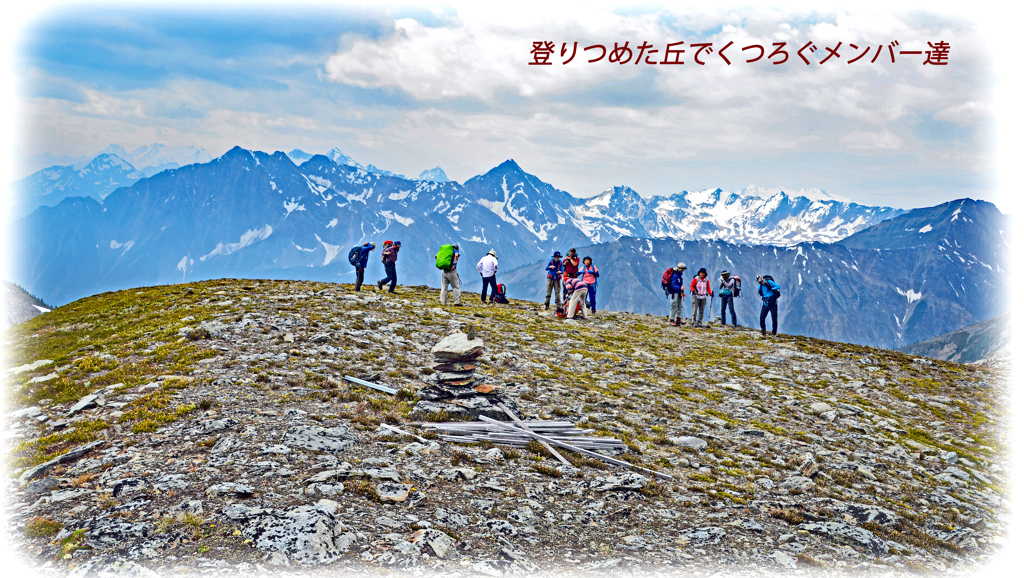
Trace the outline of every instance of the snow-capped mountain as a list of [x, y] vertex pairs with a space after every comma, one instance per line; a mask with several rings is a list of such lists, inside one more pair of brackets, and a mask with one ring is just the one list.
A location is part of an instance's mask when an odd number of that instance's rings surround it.
[[[601, 273], [597, 288], [599, 308], [667, 315], [668, 301], [659, 286], [662, 272], [680, 262], [687, 264], [689, 277], [705, 267], [715, 284], [722, 269], [743, 277], [745, 294], [735, 304], [741, 325], [756, 326], [761, 301], [756, 296], [755, 276], [770, 273], [784, 290], [779, 305], [783, 332], [892, 348], [900, 347], [1000, 315], [1008, 310], [1009, 219], [988, 202], [964, 199], [925, 209], [917, 209], [866, 229], [838, 243], [802, 243], [790, 246], [744, 245], [720, 241], [681, 241], [628, 237], [579, 249], [581, 256], [590, 256]], [[540, 281], [545, 260], [538, 260], [502, 277], [512, 297], [543, 301], [545, 285]], [[720, 302], [715, 298], [713, 316], [718, 315]]]
[[690, 192], [685, 191], [668, 197], [655, 196], [645, 200], [629, 187], [614, 187], [588, 200], [575, 212], [578, 222], [593, 232], [594, 241], [611, 240], [625, 234], [642, 237], [681, 239], [721, 239], [736, 243], [787, 245], [811, 241], [834, 242], [868, 226], [902, 213], [899, 209], [867, 206], [831, 199], [819, 194], [815, 200], [802, 196], [792, 197], [780, 189], [766, 199], [754, 194], [728, 193], [719, 189]]
[[97, 156], [90, 162], [81, 167], [69, 166], [55, 166], [44, 169], [11, 185], [9, 219], [22, 218], [41, 206], [54, 206], [67, 197], [88, 197], [101, 201], [110, 193], [119, 188], [129, 186], [145, 176], [122, 158], [112, 154], [103, 153]]
[[[330, 156], [314, 155], [296, 165], [305, 152], [267, 154], [236, 147], [213, 161], [165, 171], [108, 194], [65, 199], [52, 209], [36, 211], [16, 224], [8, 277], [48, 301], [59, 305], [89, 294], [132, 286], [232, 276], [350, 281], [354, 273], [345, 258], [348, 248], [365, 241], [402, 240], [403, 246], [398, 267], [400, 284], [437, 284], [433, 256], [439, 245], [459, 241], [464, 257], [460, 269], [469, 289], [473, 284], [475, 262], [490, 249], [498, 251], [500, 274], [525, 266], [524, 287], [510, 286], [514, 294], [529, 290], [551, 251], [590, 246], [609, 270], [602, 277], [602, 286], [630, 288], [614, 298], [618, 307], [642, 311], [659, 308], [657, 280], [674, 250], [684, 250], [683, 261], [694, 247], [713, 247], [725, 257], [722, 267], [743, 263], [748, 278], [775, 260], [817, 255], [819, 265], [792, 270], [786, 282], [799, 287], [835, 282], [848, 270], [863, 272], [875, 262], [877, 250], [823, 243], [861, 229], [848, 242], [899, 237], [882, 231], [895, 226], [919, 231], [926, 226], [915, 211], [878, 224], [902, 211], [858, 205], [819, 194], [814, 200], [780, 191], [699, 191], [646, 199], [627, 187], [615, 187], [593, 198], [580, 199], [541, 180], [510, 160], [464, 183], [395, 177], [367, 170], [336, 148]], [[809, 335], [836, 326], [828, 336], [878, 344], [931, 336], [976, 320], [984, 311], [954, 295], [948, 303], [960, 303], [957, 324], [914, 322], [905, 305], [893, 317], [893, 327], [921, 326], [921, 331], [898, 330], [904, 337], [868, 331], [843, 319], [820, 318], [805, 328]], [[900, 287], [900, 304], [922, 289], [910, 279], [888, 275]], [[942, 238], [954, 246], [977, 233], [955, 230]], [[964, 217], [990, 224], [996, 217], [963, 213]], [[987, 265], [995, 266], [980, 248], [972, 253]], [[842, 283], [824, 294], [847, 296]], [[842, 307], [831, 305], [821, 310], [842, 317]], [[383, 273], [372, 261], [367, 280]], [[902, 253], [881, 264], [908, 258]], [[628, 276], [616, 282], [616, 269]]]
[[20, 156], [16, 165], [16, 169], [20, 175], [30, 175], [44, 169], [67, 166], [80, 170], [90, 163], [95, 157], [106, 154], [119, 157], [147, 176], [151, 176], [160, 171], [190, 164], [208, 162], [213, 158], [206, 150], [192, 146], [176, 146], [170, 147], [157, 143], [141, 146], [129, 153], [120, 144], [112, 144], [96, 154], [77, 157], [67, 156], [55, 156], [48, 153], [32, 156]]
[[417, 180], [422, 180], [438, 182], [450, 182], [451, 179], [449, 179], [444, 171], [440, 166], [433, 167], [435, 168], [424, 170], [418, 175]]

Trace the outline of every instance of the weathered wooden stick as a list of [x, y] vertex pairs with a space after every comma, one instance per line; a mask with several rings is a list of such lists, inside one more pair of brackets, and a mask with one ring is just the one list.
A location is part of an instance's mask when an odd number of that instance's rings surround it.
[[384, 392], [391, 395], [397, 395], [397, 390], [349, 376], [344, 376], [343, 379], [350, 382]]
[[498, 425], [504, 428], [522, 432], [539, 441], [545, 441], [566, 449], [623, 467], [630, 468], [635, 468], [651, 474], [666, 480], [673, 481], [673, 477], [663, 473], [651, 470], [632, 464], [580, 448], [525, 430], [516, 427], [484, 416], [479, 416], [479, 420]]
[[379, 424], [385, 428], [396, 432], [405, 435], [413, 437], [418, 440], [424, 443], [430, 443], [430, 440], [412, 433], [403, 430], [383, 423]]
[[[545, 441], [541, 441], [540, 444], [565, 466], [574, 467], [571, 463]], [[532, 430], [528, 427], [513, 413], [502, 403], [500, 402], [496, 404], [498, 408], [502, 410], [515, 421], [517, 425], [521, 428], [532, 433]]]

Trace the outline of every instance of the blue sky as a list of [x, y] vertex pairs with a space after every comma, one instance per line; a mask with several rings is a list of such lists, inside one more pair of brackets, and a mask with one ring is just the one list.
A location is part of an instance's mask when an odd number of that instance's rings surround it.
[[[984, 30], [960, 16], [921, 11], [861, 13], [742, 8], [700, 12], [649, 4], [632, 7], [549, 9], [542, 13], [462, 7], [367, 8], [329, 5], [252, 10], [236, 5], [202, 8], [73, 7], [43, 12], [23, 26], [15, 48], [13, 72], [20, 125], [15, 145], [25, 158], [44, 153], [85, 157], [116, 143], [128, 150], [157, 141], [170, 146], [196, 145], [217, 156], [236, 145], [265, 151], [301, 149], [315, 153], [337, 147], [360, 162], [411, 175], [437, 165], [461, 182], [510, 158], [538, 177], [577, 196], [592, 196], [613, 185], [629, 185], [645, 196], [716, 187], [734, 191], [750, 186], [795, 190], [816, 188], [861, 203], [904, 207], [925, 206], [966, 196], [994, 200], [992, 70]], [[710, 54], [701, 68], [687, 51], [683, 67], [585, 63], [584, 45], [646, 41], [662, 48], [666, 42], [712, 42], [715, 50], [732, 40], [732, 66]], [[875, 47], [895, 39], [910, 50], [941, 39], [953, 44], [948, 67], [926, 67], [911, 61], [804, 66], [794, 53], [808, 39], [817, 43], [816, 60], [825, 57], [824, 46], [842, 42], [843, 61], [854, 56], [849, 44]], [[579, 42], [576, 62], [548, 67], [527, 66], [531, 41]], [[740, 46], [786, 41], [792, 56], [786, 65], [744, 64]]]

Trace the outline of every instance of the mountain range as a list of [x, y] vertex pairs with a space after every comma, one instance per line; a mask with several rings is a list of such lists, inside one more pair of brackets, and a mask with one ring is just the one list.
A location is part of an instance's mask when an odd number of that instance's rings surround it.
[[[345, 258], [348, 248], [364, 241], [402, 240], [398, 271], [400, 284], [438, 284], [432, 257], [441, 243], [460, 242], [465, 257], [460, 269], [470, 289], [475, 261], [492, 247], [498, 251], [501, 278], [508, 280], [513, 295], [527, 296], [543, 285], [543, 263], [553, 250], [588, 246], [606, 271], [599, 291], [615, 308], [659, 313], [661, 270], [679, 260], [710, 265], [722, 254], [722, 267], [733, 267], [749, 281], [767, 263], [784, 270], [775, 275], [792, 290], [787, 304], [814, 303], [816, 284], [822, 283], [832, 317], [796, 323], [797, 317], [784, 303], [784, 331], [894, 347], [977, 322], [1000, 306], [967, 296], [967, 288], [988, 280], [985, 267], [1005, 268], [1006, 242], [992, 230], [1006, 231], [1005, 219], [991, 204], [965, 201], [955, 208], [940, 206], [925, 211], [960, 211], [945, 228], [936, 214], [860, 205], [819, 195], [792, 196], [780, 190], [770, 194], [708, 190], [645, 199], [627, 186], [614, 187], [595, 197], [583, 200], [538, 179], [510, 160], [461, 184], [448, 180], [439, 166], [418, 180], [359, 165], [336, 148], [327, 155], [310, 155], [299, 150], [269, 154], [236, 147], [215, 160], [166, 170], [110, 192], [69, 196], [53, 207], [42, 206], [14, 225], [9, 277], [49, 302], [59, 305], [90, 294], [127, 287], [222, 277], [258, 277], [351, 282], [354, 273]], [[980, 278], [951, 277], [962, 289], [953, 298], [943, 284], [937, 294], [957, 307], [936, 316], [912, 316], [919, 308], [941, 304], [930, 299], [938, 278], [919, 275], [948, 274], [946, 262], [953, 258], [971, 260], [965, 271]], [[894, 293], [900, 299], [878, 299], [878, 310], [865, 306], [873, 328], [845, 314], [839, 297], [868, 301], [873, 291]], [[889, 261], [911, 269], [913, 274], [875, 276]], [[371, 264], [367, 279], [383, 274], [380, 265]], [[900, 291], [884, 289], [891, 280]]]

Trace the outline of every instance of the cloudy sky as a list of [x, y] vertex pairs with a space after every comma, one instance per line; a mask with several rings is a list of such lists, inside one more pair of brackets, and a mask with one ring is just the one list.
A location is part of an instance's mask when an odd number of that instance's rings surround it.
[[[965, 196], [994, 200], [993, 105], [994, 68], [985, 27], [962, 16], [927, 10], [851, 12], [792, 9], [677, 9], [650, 3], [642, 6], [484, 10], [466, 6], [370, 8], [320, 4], [300, 9], [235, 4], [209, 8], [60, 7], [41, 11], [21, 25], [12, 58], [18, 126], [15, 148], [22, 155], [92, 155], [114, 142], [128, 149], [152, 143], [199, 146], [218, 156], [235, 145], [269, 152], [297, 148], [316, 154], [337, 147], [359, 162], [410, 175], [439, 164], [453, 180], [463, 181], [512, 157], [529, 172], [577, 196], [592, 196], [613, 185], [629, 185], [644, 196], [717, 187], [735, 191], [750, 186], [795, 190], [816, 188], [861, 203], [905, 207], [925, 206]], [[948, 66], [922, 65], [926, 55], [899, 55], [899, 51], [925, 51], [941, 40], [950, 44]], [[592, 45], [621, 46], [628, 41], [630, 62], [587, 61], [601, 55]], [[535, 41], [553, 41], [552, 66], [530, 66]], [[661, 65], [668, 43], [683, 42], [682, 65]], [[775, 43], [784, 43], [788, 61], [769, 57]], [[796, 53], [805, 43], [814, 43], [806, 65]], [[637, 47], [645, 42], [658, 52], [640, 59]], [[758, 53], [753, 44], [768, 48], [759, 62], [746, 63]], [[712, 53], [697, 54], [696, 43], [711, 43]], [[898, 41], [894, 64], [887, 49]], [[837, 56], [821, 63], [838, 44]]]

